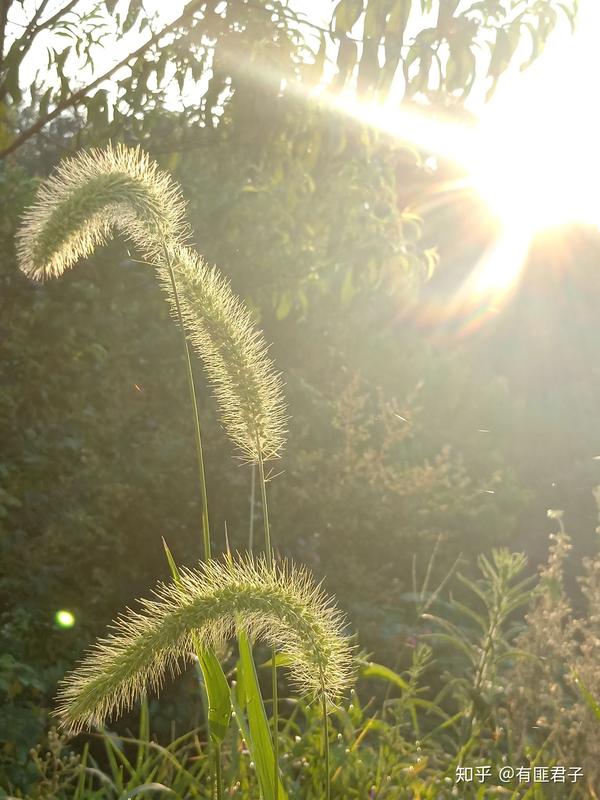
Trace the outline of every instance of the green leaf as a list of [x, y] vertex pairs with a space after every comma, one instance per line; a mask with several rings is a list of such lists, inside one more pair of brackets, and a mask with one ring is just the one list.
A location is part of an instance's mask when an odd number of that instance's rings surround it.
[[381, 70], [379, 85], [379, 90], [385, 95], [391, 86], [401, 58], [404, 35], [410, 12], [411, 0], [396, 0], [389, 16], [385, 30], [384, 46], [385, 54], [385, 62]]
[[231, 718], [231, 710], [230, 689], [222, 668], [214, 652], [197, 648], [197, 654], [203, 674], [209, 704], [208, 715], [210, 737], [213, 744], [220, 744], [225, 737]]
[[367, 7], [364, 24], [364, 37], [369, 38], [380, 38], [384, 31], [386, 20], [386, 7], [380, 3], [370, 0]]
[[350, 31], [361, 15], [363, 11], [363, 0], [340, 0], [334, 11], [334, 21], [335, 31], [339, 33], [346, 33]]
[[573, 678], [574, 683], [586, 704], [600, 722], [600, 706], [590, 691], [576, 673], [574, 673]]
[[105, 90], [98, 90], [93, 96], [88, 99], [86, 104], [87, 110], [87, 122], [95, 127], [100, 127], [108, 123], [107, 94]]
[[164, 537], [162, 539], [163, 545], [170, 570], [173, 578], [176, 582], [180, 582], [180, 574], [173, 557]]
[[[246, 633], [242, 631], [238, 636], [240, 656], [237, 668], [237, 683], [232, 696], [232, 702], [236, 711], [236, 719], [255, 765], [261, 791], [262, 800], [275, 800], [274, 783], [274, 750], [269, 726], [259, 686], [251, 647]], [[279, 781], [277, 796], [279, 800], [287, 800], [287, 794]]]
[[133, 768], [116, 743], [114, 735], [104, 729], [103, 743], [104, 745], [113, 780], [118, 791], [123, 792], [125, 788], [123, 780], [123, 767], [125, 767], [129, 773], [133, 773]]
[[337, 61], [337, 68], [338, 72], [334, 83], [336, 87], [343, 87], [353, 70], [356, 63], [358, 52], [356, 42], [344, 36], [340, 43]]
[[44, 94], [40, 100], [39, 107], [39, 116], [42, 120], [47, 115], [50, 101], [52, 93], [52, 87], [50, 87]]
[[141, 706], [139, 729], [139, 739], [140, 743], [137, 750], [136, 767], [136, 773], [140, 773], [147, 754], [147, 743], [150, 739], [149, 711], [147, 699], [145, 696], [142, 701]]
[[[200, 648], [194, 636], [194, 646], [202, 672], [208, 700], [208, 714], [209, 734], [212, 742], [217, 745], [223, 741], [230, 723], [231, 715], [231, 702], [229, 685], [220, 663], [213, 652]], [[181, 580], [179, 572], [169, 547], [163, 537], [163, 545], [171, 573], [175, 582], [179, 584]]]
[[142, 10], [142, 0], [132, 0], [126, 17], [123, 22], [122, 31], [123, 34], [127, 33], [136, 23]]
[[321, 79], [325, 62], [327, 41], [324, 34], [320, 31], [320, 42], [319, 47], [314, 57], [314, 62], [304, 64], [302, 68], [302, 73], [304, 78], [309, 84], [314, 83], [314, 84], [318, 83]]
[[475, 622], [482, 631], [485, 634], [489, 626], [487, 621], [481, 616], [467, 606], [458, 601], [453, 597], [451, 595], [451, 603], [454, 608]]
[[22, 93], [19, 84], [19, 64], [6, 72], [6, 75], [4, 81], [4, 85], [6, 90], [16, 104], [20, 102], [22, 98]]
[[396, 0], [396, 1], [390, 13], [386, 28], [386, 37], [391, 34], [398, 36], [401, 42], [404, 35], [410, 12], [411, 6], [411, 0]]
[[475, 664], [475, 659], [473, 653], [469, 647], [462, 641], [449, 634], [435, 632], [430, 634], [426, 634], [427, 636], [432, 637], [439, 641], [445, 642], [459, 649], [468, 659], [471, 664]]
[[[276, 653], [274, 661], [276, 667], [289, 667], [292, 663], [292, 659], [287, 655], [283, 653]], [[258, 665], [261, 668], [271, 668], [273, 664], [273, 658], [270, 658]]]
[[398, 686], [402, 691], [410, 691], [410, 686], [400, 675], [384, 665], [372, 662], [368, 662], [365, 666], [362, 666], [359, 673], [361, 677], [369, 678], [370, 677], [381, 679]]
[[276, 316], [277, 320], [282, 320], [288, 316], [293, 307], [293, 296], [291, 292], [285, 291], [281, 296], [277, 305], [276, 310]]
[[378, 57], [379, 44], [379, 40], [375, 38], [366, 38], [363, 43], [362, 55], [359, 64], [357, 87], [359, 94], [364, 95], [377, 83], [380, 72]]
[[146, 791], [157, 791], [175, 795], [175, 791], [161, 783], [152, 782], [137, 786], [133, 789], [128, 789], [121, 795], [120, 800], [127, 800], [132, 797], [136, 796]]

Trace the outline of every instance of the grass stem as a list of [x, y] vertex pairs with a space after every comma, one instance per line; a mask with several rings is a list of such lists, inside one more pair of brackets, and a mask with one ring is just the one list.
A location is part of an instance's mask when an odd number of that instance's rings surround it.
[[250, 501], [249, 533], [248, 542], [248, 549], [250, 553], [252, 553], [254, 544], [254, 523], [256, 499], [256, 466], [253, 462], [251, 469], [251, 478]]
[[215, 767], [216, 796], [217, 800], [223, 800], [223, 791], [221, 769], [221, 745], [216, 745], [214, 749]]
[[[208, 511], [208, 501], [200, 422], [197, 398], [189, 345], [185, 332], [173, 266], [163, 237], [161, 235], [164, 257], [169, 273], [184, 348], [189, 394], [194, 426], [196, 457], [201, 498], [201, 517], [204, 557], [207, 562], [211, 560], [210, 525]], [[216, 800], [222, 800], [223, 796], [221, 772], [221, 746], [217, 744], [214, 748], [215, 781]], [[198, 658], [200, 655], [200, 649], [196, 647]]]
[[[275, 800], [278, 798], [279, 778], [279, 736], [278, 713], [278, 696], [276, 654], [275, 648], [272, 648], [271, 655], [272, 694], [273, 706], [273, 738], [274, 760], [274, 794]], [[263, 514], [265, 554], [268, 568], [273, 569], [273, 554], [272, 550], [268, 509], [264, 463], [261, 448], [258, 447], [258, 458], [259, 476]]]
[[174, 272], [171, 261], [165, 247], [165, 258], [167, 262], [176, 308], [184, 346], [189, 393], [194, 423], [195, 443], [198, 468], [198, 475], [201, 494], [201, 508], [202, 530], [204, 550], [204, 560], [208, 562], [211, 558], [211, 548], [207, 492], [200, 423], [198, 410], [197, 395], [195, 386], [189, 344], [185, 333]]
[[330, 800], [331, 792], [330, 769], [329, 727], [327, 708], [327, 702], [325, 697], [323, 695], [322, 702], [323, 724], [323, 746], [324, 756], [325, 778], [325, 800]]

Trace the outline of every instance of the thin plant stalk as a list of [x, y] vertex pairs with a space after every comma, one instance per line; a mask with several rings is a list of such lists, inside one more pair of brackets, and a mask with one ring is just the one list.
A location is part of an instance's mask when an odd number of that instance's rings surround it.
[[[275, 800], [278, 798], [279, 766], [278, 694], [277, 678], [276, 651], [272, 647], [271, 656], [272, 694], [273, 708], [273, 719], [274, 771], [274, 784]], [[268, 568], [273, 569], [273, 560], [268, 509], [264, 463], [261, 450], [259, 446], [258, 451], [259, 483], [260, 481], [263, 516], [265, 557]]]
[[221, 744], [215, 746], [215, 772], [216, 794], [217, 800], [222, 800], [223, 796], [222, 776], [221, 771]]
[[265, 557], [268, 568], [272, 568], [273, 562], [273, 557], [271, 541], [269, 517], [268, 510], [265, 475], [264, 468], [264, 463], [261, 451], [259, 449], [258, 460], [260, 485], [261, 489], [261, 495], [263, 514], [264, 536]]
[[253, 551], [254, 539], [254, 520], [255, 512], [256, 490], [256, 467], [255, 463], [252, 463], [251, 472], [250, 503], [249, 529], [248, 544], [249, 553]]
[[[171, 260], [161, 230], [161, 240], [165, 261], [168, 269], [184, 348], [189, 395], [194, 426], [196, 455], [201, 499], [201, 514], [204, 560], [208, 562], [211, 558], [210, 526], [208, 511], [208, 501], [201, 431], [196, 390], [189, 345], [186, 335], [179, 300], [179, 296]], [[221, 771], [221, 746], [217, 744], [214, 748], [214, 769], [216, 800], [222, 800], [223, 794]], [[201, 654], [198, 644], [194, 642], [199, 660]]]
[[329, 727], [326, 698], [322, 697], [323, 728], [323, 746], [324, 756], [325, 778], [325, 800], [330, 800], [331, 795], [330, 774], [330, 759], [329, 736]]
[[165, 261], [168, 268], [178, 320], [184, 347], [189, 393], [195, 432], [195, 443], [201, 499], [201, 512], [204, 553], [204, 561], [210, 561], [211, 555], [210, 528], [208, 510], [208, 501], [204, 462], [201, 431], [196, 391], [189, 345], [186, 335], [172, 263], [161, 231], [161, 240]]
[[[169, 269], [173, 290], [173, 294], [176, 301], [185, 352], [189, 392], [195, 432], [195, 443], [201, 494], [201, 508], [202, 530], [205, 561], [211, 561], [211, 550], [207, 492], [202, 443], [201, 431], [195, 385], [189, 347], [184, 328], [179, 308], [177, 291], [174, 273], [170, 262]], [[223, 800], [223, 792], [221, 772], [221, 745], [213, 746], [214, 754], [214, 768], [216, 800]], [[199, 646], [195, 642], [198, 658], [200, 658]]]

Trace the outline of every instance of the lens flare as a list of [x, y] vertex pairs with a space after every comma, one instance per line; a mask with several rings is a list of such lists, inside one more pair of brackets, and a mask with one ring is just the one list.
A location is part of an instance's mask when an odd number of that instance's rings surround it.
[[66, 629], [72, 628], [75, 624], [75, 617], [73, 613], [65, 609], [61, 609], [56, 612], [54, 619], [56, 624], [59, 628]]
[[349, 95], [336, 95], [321, 87], [314, 95], [330, 107], [427, 152], [462, 167], [465, 177], [440, 189], [444, 194], [444, 202], [452, 202], [452, 190], [457, 194], [470, 186], [497, 219], [500, 231], [498, 239], [481, 260], [449, 306], [474, 309], [493, 308], [495, 312], [505, 303], [518, 281], [533, 237], [546, 230], [572, 222], [600, 226], [600, 161], [597, 144], [600, 140], [600, 117], [593, 99], [597, 93], [595, 84], [600, 60], [595, 38], [600, 27], [600, 2], [589, 0], [581, 5], [575, 34], [565, 23], [555, 30], [538, 60], [524, 72], [515, 70], [504, 76], [494, 97], [477, 115], [477, 123], [470, 125], [436, 116], [430, 110], [363, 103]]
[[485, 110], [480, 114], [476, 146], [467, 164], [472, 182], [485, 200], [507, 226], [533, 232], [571, 222], [600, 225], [600, 160], [597, 155], [597, 143], [600, 139], [600, 122], [595, 105], [590, 99], [595, 93], [593, 75], [597, 68], [596, 49], [592, 36], [600, 23], [600, 5], [589, 3], [581, 9], [576, 35], [566, 31], [550, 40], [546, 53], [523, 76], [512, 76]]

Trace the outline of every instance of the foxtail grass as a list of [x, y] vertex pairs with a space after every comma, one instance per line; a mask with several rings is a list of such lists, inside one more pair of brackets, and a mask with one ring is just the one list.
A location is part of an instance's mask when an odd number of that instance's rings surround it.
[[276, 372], [262, 333], [255, 329], [249, 311], [231, 290], [229, 284], [216, 267], [210, 267], [192, 250], [183, 244], [186, 235], [185, 206], [178, 186], [141, 151], [120, 145], [82, 153], [63, 162], [52, 176], [39, 186], [34, 205], [24, 214], [17, 238], [19, 268], [30, 278], [41, 281], [59, 276], [107, 242], [114, 232], [120, 233], [133, 242], [143, 258], [154, 264], [178, 321], [185, 329], [187, 337], [203, 361], [217, 400], [224, 428], [231, 439], [247, 458], [257, 462], [260, 454], [265, 461], [279, 454], [285, 442], [285, 406], [280, 375]]
[[76, 669], [65, 678], [60, 687], [57, 714], [64, 728], [73, 734], [127, 711], [144, 692], [159, 690], [167, 671], [174, 675], [180, 671], [182, 661], [188, 660], [194, 638], [203, 648], [214, 648], [240, 629], [256, 640], [263, 640], [288, 658], [291, 679], [300, 693], [328, 703], [337, 701], [351, 678], [352, 649], [343, 633], [343, 618], [306, 570], [288, 564], [270, 569], [263, 558], [255, 559], [248, 557], [208, 562], [193, 570], [181, 570], [180, 581], [157, 585], [154, 599], [141, 601], [141, 611], [129, 610], [113, 623], [113, 632], [93, 646]]
[[254, 328], [250, 312], [232, 291], [229, 283], [216, 267], [210, 267], [190, 248], [179, 245], [166, 248], [175, 278], [176, 294], [168, 271], [160, 267], [159, 276], [175, 316], [181, 315], [190, 343], [201, 358], [219, 406], [222, 424], [231, 441], [236, 445], [247, 460], [258, 463], [259, 459], [267, 460], [278, 457], [284, 445], [286, 417], [281, 378], [268, 354], [268, 347], [261, 332]]
[[[285, 443], [286, 414], [280, 374], [276, 371], [263, 335], [254, 328], [250, 312], [232, 291], [229, 284], [216, 267], [210, 267], [186, 244], [185, 206], [178, 186], [139, 150], [120, 146], [83, 153], [64, 162], [40, 188], [33, 206], [25, 215], [17, 238], [20, 269], [35, 281], [59, 276], [118, 232], [131, 240], [144, 259], [154, 265], [177, 322], [183, 330], [188, 381], [193, 413], [202, 507], [202, 524], [205, 560], [211, 557], [208, 505], [197, 400], [190, 355], [190, 345], [201, 358], [216, 398], [224, 430], [246, 460], [258, 466], [261, 488], [266, 569], [273, 571], [273, 558], [266, 492], [265, 461], [278, 457]], [[276, 658], [273, 649], [272, 670], [275, 786], [278, 772], [278, 711]], [[327, 720], [325, 715], [324, 737], [327, 743]]]
[[98, 246], [105, 244], [116, 229], [132, 241], [149, 260], [159, 255], [161, 238], [171, 242], [184, 240], [185, 234], [185, 207], [178, 185], [139, 149], [118, 145], [81, 153], [62, 162], [51, 176], [40, 185], [33, 205], [24, 215], [17, 237], [17, 249], [20, 268], [30, 278], [40, 281], [58, 277], [81, 260], [90, 256]]

